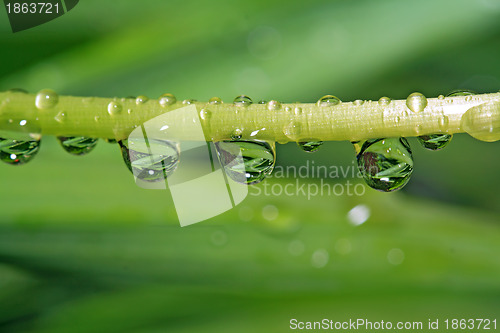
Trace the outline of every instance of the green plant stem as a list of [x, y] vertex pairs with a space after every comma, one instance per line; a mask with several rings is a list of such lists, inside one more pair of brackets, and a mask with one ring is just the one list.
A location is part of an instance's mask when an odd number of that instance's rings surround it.
[[[251, 138], [285, 143], [292, 141], [317, 140], [321, 141], [342, 140], [356, 141], [373, 138], [392, 137], [407, 137], [438, 133], [457, 133], [464, 132], [462, 117], [467, 110], [484, 103], [493, 103], [494, 110], [486, 108], [484, 116], [490, 123], [498, 125], [500, 93], [465, 96], [431, 98], [427, 99], [427, 105], [422, 112], [413, 112], [407, 107], [406, 100], [394, 100], [385, 105], [376, 101], [365, 101], [345, 102], [330, 106], [320, 106], [316, 103], [299, 103], [283, 104], [275, 111], [266, 104], [252, 104], [248, 106], [237, 106], [231, 103], [213, 104], [198, 102], [192, 102], [199, 113], [209, 111], [211, 116], [202, 122], [207, 136], [214, 141], [230, 139], [235, 130], [242, 130], [242, 139]], [[3, 123], [12, 119], [16, 121], [20, 119], [37, 120], [43, 135], [67, 136], [83, 136], [99, 138], [113, 138], [119, 140], [126, 138], [133, 129], [152, 118], [187, 105], [180, 101], [168, 106], [162, 106], [155, 98], [138, 104], [135, 99], [59, 96], [57, 105], [50, 108], [40, 109], [35, 106], [36, 95], [9, 91], [0, 93], [0, 121]], [[119, 104], [122, 111], [110, 114], [107, 107], [113, 102]], [[181, 125], [185, 120], [179, 112], [172, 123]], [[497, 141], [500, 129], [496, 126], [490, 129]], [[193, 136], [187, 130], [180, 139], [189, 141]]]

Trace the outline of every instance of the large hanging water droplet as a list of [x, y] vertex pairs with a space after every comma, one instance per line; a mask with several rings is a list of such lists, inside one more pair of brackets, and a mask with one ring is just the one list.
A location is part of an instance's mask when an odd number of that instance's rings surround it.
[[35, 104], [38, 109], [47, 109], [52, 108], [56, 106], [59, 100], [59, 98], [58, 94], [54, 91], [50, 89], [44, 89], [37, 93], [35, 100]]
[[91, 138], [79, 136], [80, 137], [65, 137], [61, 136], [57, 138], [64, 149], [71, 154], [76, 155], [83, 155], [87, 154], [94, 149], [97, 144], [98, 138]]
[[158, 101], [159, 103], [162, 107], [167, 107], [177, 102], [176, 98], [173, 94], [167, 93], [160, 96]]
[[[133, 173], [135, 177], [143, 181], [152, 182], [164, 181], [167, 177], [173, 173], [179, 164], [180, 152], [179, 144], [175, 142], [149, 139], [149, 140], [134, 138], [133, 140], [127, 139], [119, 141], [119, 143], [124, 161], [129, 170]], [[151, 151], [161, 151], [163, 154], [152, 154]]]
[[492, 101], [475, 106], [466, 111], [461, 118], [461, 128], [473, 137], [481, 141], [492, 142], [500, 140], [500, 102], [496, 101]]
[[0, 125], [0, 160], [11, 165], [21, 165], [31, 161], [38, 152], [40, 145], [41, 135], [37, 124], [28, 121], [24, 119], [12, 119]]
[[242, 95], [238, 96], [234, 99], [233, 104], [236, 106], [248, 106], [252, 104], [253, 102], [251, 98], [245, 95]]
[[[237, 140], [235, 141], [226, 141], [216, 142], [216, 148], [221, 162], [227, 175], [232, 179], [237, 182], [249, 185], [256, 184], [265, 179], [273, 170], [275, 163], [275, 144], [264, 141], [252, 140], [253, 141]], [[233, 162], [239, 159], [241, 153], [242, 162]]]
[[421, 143], [423, 147], [429, 150], [438, 150], [442, 149], [447, 146], [450, 142], [453, 136], [453, 135], [441, 133], [439, 134], [434, 134], [419, 136], [418, 139], [420, 143]]
[[316, 152], [320, 147], [323, 143], [323, 141], [300, 141], [302, 142], [297, 142], [297, 145], [304, 151], [309, 153]]
[[338, 97], [331, 95], [326, 95], [322, 97], [317, 101], [317, 105], [320, 107], [322, 107], [338, 105], [341, 101]]
[[424, 110], [427, 105], [427, 99], [423, 94], [416, 92], [409, 95], [406, 100], [406, 104], [409, 109], [414, 112], [420, 112], [424, 111]]
[[358, 167], [366, 183], [371, 187], [380, 191], [389, 192], [397, 190], [403, 187], [409, 180], [413, 170], [413, 162], [412, 153], [408, 141], [404, 138], [388, 138], [382, 139], [367, 140], [360, 146], [360, 150], [357, 155], [357, 159]]

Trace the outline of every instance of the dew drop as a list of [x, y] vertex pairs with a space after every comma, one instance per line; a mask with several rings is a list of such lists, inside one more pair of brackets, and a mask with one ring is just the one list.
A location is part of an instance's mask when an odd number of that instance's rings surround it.
[[109, 103], [107, 109], [109, 114], [111, 115], [115, 115], [120, 114], [122, 110], [122, 106], [120, 103], [113, 101]]
[[212, 114], [210, 110], [206, 109], [202, 109], [199, 114], [201, 119], [205, 121], [209, 120], [211, 118]]
[[236, 106], [248, 106], [252, 104], [253, 102], [251, 98], [245, 95], [239, 95], [241, 96], [237, 96], [233, 101], [233, 104]]
[[265, 100], [261, 100], [257, 103], [260, 104], [265, 104], [268, 102]]
[[286, 125], [283, 130], [283, 133], [290, 139], [294, 141], [298, 140], [300, 137], [302, 133], [302, 127], [300, 123], [295, 121], [292, 121]]
[[316, 152], [320, 147], [323, 143], [323, 141], [299, 141], [301, 142], [297, 142], [297, 145], [304, 151], [309, 153]]
[[98, 138], [90, 138], [81, 136], [77, 137], [65, 137], [61, 136], [57, 138], [62, 147], [69, 153], [73, 155], [84, 155], [88, 153], [94, 149], [97, 144]]
[[17, 120], [11, 119], [0, 125], [0, 160], [8, 164], [15, 165], [22, 165], [31, 161], [38, 152], [41, 142], [40, 130], [36, 122], [30, 122], [24, 119]]
[[147, 96], [141, 95], [139, 96], [135, 99], [136, 104], [139, 105], [146, 103], [149, 99]]
[[341, 101], [338, 97], [331, 95], [326, 95], [322, 97], [317, 101], [317, 105], [320, 107], [324, 107], [337, 105], [342, 102]]
[[[270, 175], [275, 165], [275, 144], [264, 141], [254, 140], [250, 141], [242, 140], [236, 140], [232, 141], [222, 141], [216, 143], [216, 149], [222, 164], [227, 175], [236, 182], [248, 185], [256, 184], [264, 180], [266, 176]], [[241, 155], [241, 158], [237, 158]]]
[[197, 100], [189, 99], [185, 99], [187, 100], [183, 100], [182, 103], [182, 104], [187, 105], [189, 105], [195, 102]]
[[476, 93], [470, 90], [455, 90], [446, 95], [446, 97], [451, 97], [464, 96], [468, 96], [475, 95]]
[[427, 100], [425, 96], [420, 93], [416, 92], [409, 95], [406, 100], [406, 104], [409, 109], [414, 112], [420, 112], [424, 111], [424, 110], [427, 105]]
[[28, 94], [28, 91], [24, 89], [20, 88], [12, 88], [8, 90], [8, 92], [15, 93], [19, 93]]
[[298, 116], [302, 115], [303, 110], [302, 109], [301, 107], [295, 107], [294, 112], [296, 116]]
[[418, 139], [420, 143], [421, 143], [423, 147], [429, 150], [438, 150], [442, 149], [447, 146], [450, 142], [453, 136], [454, 135], [440, 133], [438, 134], [434, 134], [419, 136]]
[[440, 100], [444, 100], [445, 98], [445, 96], [443, 95], [439, 95], [438, 98]]
[[35, 104], [38, 109], [47, 109], [52, 108], [56, 106], [59, 100], [59, 98], [58, 94], [54, 91], [50, 89], [44, 89], [37, 93], [35, 101]]
[[168, 93], [161, 95], [159, 98], [159, 104], [163, 107], [167, 107], [177, 102], [176, 98], [173, 94]]
[[365, 101], [363, 100], [358, 99], [354, 101], [353, 100], [353, 104], [356, 106], [360, 106], [363, 105]]
[[62, 111], [61, 111], [53, 118], [59, 123], [63, 123], [65, 121], [66, 117], [66, 113]]
[[378, 104], [384, 106], [389, 105], [391, 103], [391, 99], [388, 97], [382, 97], [378, 100]]
[[387, 138], [383, 139], [366, 140], [361, 146], [357, 155], [357, 161], [358, 167], [367, 185], [379, 191], [388, 192], [394, 191], [402, 188], [409, 180], [413, 170], [413, 161], [411, 149], [406, 138]]
[[280, 110], [282, 106], [280, 102], [273, 100], [272, 100], [267, 103], [267, 105], [269, 110], [272, 111], [276, 111]]
[[238, 128], [234, 130], [233, 131], [231, 134], [231, 139], [233, 140], [237, 140], [241, 139], [243, 132], [241, 129]]
[[500, 140], [500, 101], [492, 101], [475, 106], [466, 111], [461, 118], [461, 128], [473, 137], [481, 141], [492, 142]]
[[446, 130], [449, 124], [449, 120], [448, 116], [443, 116], [438, 119], [438, 124], [441, 130]]
[[222, 104], [222, 102], [221, 98], [217, 97], [213, 97], [209, 99], [209, 104]]
[[[175, 171], [179, 163], [180, 153], [179, 145], [175, 142], [149, 139], [147, 141], [143, 138], [135, 138], [133, 139], [126, 139], [119, 141], [119, 144], [125, 164], [135, 177], [146, 182], [154, 182], [163, 181]], [[150, 154], [149, 151], [161, 151], [163, 154]]]

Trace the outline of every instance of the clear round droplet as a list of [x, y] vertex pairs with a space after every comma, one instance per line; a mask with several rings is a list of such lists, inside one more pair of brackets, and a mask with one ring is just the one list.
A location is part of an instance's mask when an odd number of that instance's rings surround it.
[[438, 150], [442, 149], [447, 146], [450, 142], [453, 136], [454, 135], [440, 133], [438, 134], [434, 134], [419, 136], [418, 139], [422, 146], [425, 148], [429, 150]]
[[382, 97], [378, 100], [378, 104], [384, 106], [389, 105], [391, 103], [391, 99], [388, 97]]
[[164, 93], [166, 94], [161, 95], [158, 100], [159, 104], [163, 107], [165, 107], [169, 106], [177, 102], [175, 95], [168, 93]]
[[115, 115], [120, 114], [123, 108], [121, 104], [117, 102], [113, 101], [108, 104], [108, 108], [107, 109], [109, 114], [111, 115]]
[[87, 154], [93, 150], [97, 144], [98, 138], [90, 138], [81, 136], [77, 137], [65, 137], [61, 136], [57, 138], [62, 147], [69, 153], [73, 155], [83, 155]]
[[135, 99], [136, 104], [139, 105], [146, 103], [149, 99], [147, 96], [141, 95], [139, 96]]
[[62, 111], [61, 111], [53, 118], [57, 121], [55, 122], [61, 123], [61, 124], [65, 122], [66, 118], [66, 113]]
[[469, 90], [455, 90], [446, 95], [446, 97], [450, 97], [465, 96], [469, 96], [477, 94], [473, 91]]
[[0, 124], [0, 160], [8, 164], [15, 165], [22, 165], [31, 161], [38, 152], [41, 142], [40, 130], [37, 123], [28, 121], [25, 119], [10, 119], [10, 120]]
[[440, 100], [444, 100], [445, 98], [445, 96], [443, 95], [439, 95], [438, 98]]
[[357, 159], [358, 167], [367, 185], [379, 191], [388, 192], [394, 191], [402, 188], [408, 182], [413, 171], [413, 161], [411, 149], [406, 138], [389, 138], [387, 139], [377, 139], [365, 141], [361, 146], [357, 155]]
[[205, 121], [209, 120], [211, 118], [212, 114], [210, 110], [206, 109], [202, 109], [199, 114], [201, 119]]
[[417, 113], [420, 112], [424, 111], [424, 110], [427, 105], [427, 99], [423, 94], [416, 92], [409, 95], [406, 100], [406, 104], [408, 108], [412, 111]]
[[239, 95], [241, 96], [237, 96], [233, 101], [233, 104], [236, 106], [248, 106], [252, 104], [253, 102], [251, 98], [245, 95]]
[[492, 142], [500, 140], [500, 102], [496, 101], [492, 101], [475, 106], [466, 111], [461, 118], [461, 128], [471, 136], [481, 141]]
[[58, 104], [59, 98], [58, 94], [54, 91], [50, 89], [44, 89], [37, 93], [35, 100], [35, 104], [38, 109], [47, 109], [55, 107]]
[[337, 105], [341, 103], [341, 101], [338, 97], [331, 95], [326, 95], [322, 97], [317, 101], [317, 105], [320, 107], [324, 107]]
[[315, 152], [320, 148], [323, 143], [323, 141], [301, 141], [296, 143], [303, 151], [310, 153]]
[[189, 105], [195, 102], [197, 100], [190, 99], [186, 99], [182, 101], [182, 104], [187, 105]]
[[[178, 143], [151, 139], [147, 140], [143, 139], [135, 138], [132, 140], [127, 139], [119, 141], [119, 144], [125, 164], [135, 177], [146, 182], [154, 182], [163, 181], [175, 171], [179, 163], [180, 153], [180, 149]], [[150, 154], [149, 151], [161, 151], [163, 154]]]
[[276, 111], [280, 110], [282, 106], [280, 102], [273, 100], [272, 100], [267, 103], [268, 109], [268, 110], [272, 111]]
[[243, 132], [243, 130], [238, 128], [234, 130], [233, 131], [231, 134], [231, 139], [233, 140], [237, 140], [241, 139]]
[[358, 99], [354, 101], [353, 100], [353, 104], [356, 106], [360, 106], [363, 105], [365, 101], [363, 100]]
[[[242, 140], [237, 140], [233, 141], [226, 141], [216, 142], [216, 148], [221, 162], [227, 175], [236, 182], [248, 185], [256, 184], [264, 180], [267, 176], [271, 174], [275, 164], [275, 144], [264, 141], [254, 140], [250, 141]], [[239, 157], [241, 153], [241, 159]]]
[[217, 97], [213, 97], [209, 99], [209, 104], [222, 104], [222, 102], [221, 98]]

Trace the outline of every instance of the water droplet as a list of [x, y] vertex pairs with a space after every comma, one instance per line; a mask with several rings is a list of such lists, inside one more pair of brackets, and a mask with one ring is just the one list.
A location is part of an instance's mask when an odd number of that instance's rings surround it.
[[280, 102], [273, 100], [272, 100], [267, 103], [269, 111], [276, 111], [280, 109], [281, 109], [282, 106]]
[[176, 98], [173, 94], [168, 93], [161, 95], [159, 98], [159, 104], [163, 107], [167, 107], [177, 102]]
[[[150, 139], [146, 141], [144, 138], [135, 138], [132, 140], [127, 139], [119, 141], [119, 143], [124, 161], [129, 170], [133, 173], [135, 177], [143, 181], [152, 182], [164, 181], [170, 175], [174, 172], [178, 165], [180, 156], [179, 145], [175, 142]], [[150, 154], [149, 151], [161, 151], [163, 154]]]
[[39, 128], [37, 122], [30, 122], [24, 119], [11, 119], [1, 124], [0, 133], [0, 160], [8, 164], [15, 165], [22, 165], [32, 160], [39, 150], [41, 137]]
[[265, 104], [268, 102], [265, 100], [261, 100], [257, 103], [260, 104]]
[[212, 114], [210, 110], [206, 109], [202, 109], [199, 114], [200, 114], [200, 118], [205, 121], [209, 120], [211, 118]]
[[446, 95], [446, 97], [451, 97], [464, 96], [468, 96], [475, 95], [476, 93], [470, 90], [455, 90]]
[[365, 141], [360, 148], [357, 157], [358, 167], [366, 183], [371, 187], [377, 190], [388, 192], [397, 190], [403, 187], [409, 180], [413, 170], [413, 162], [411, 149], [406, 138], [387, 138], [385, 139], [377, 139]]
[[[265, 179], [273, 170], [275, 163], [275, 144], [264, 141], [253, 140], [249, 141], [242, 140], [240, 141], [222, 141], [216, 143], [216, 148], [222, 164], [227, 175], [232, 179], [237, 182], [249, 185], [256, 184]], [[240, 154], [241, 151], [242, 163], [239, 162], [237, 158]]]
[[217, 97], [213, 97], [209, 99], [209, 104], [222, 104], [222, 102], [221, 98]]
[[337, 105], [342, 102], [341, 101], [338, 97], [331, 95], [325, 95], [318, 100], [317, 105], [320, 107], [322, 107], [331, 106]]
[[414, 112], [420, 112], [424, 111], [424, 110], [427, 105], [427, 100], [425, 96], [420, 93], [416, 92], [409, 95], [406, 100], [406, 104], [409, 109]]
[[79, 136], [80, 137], [65, 137], [61, 136], [56, 138], [60, 141], [59, 142], [64, 149], [71, 154], [76, 155], [84, 155], [88, 153], [94, 149], [97, 144], [98, 138], [91, 138]]
[[120, 113], [121, 113], [122, 109], [122, 105], [120, 103], [113, 101], [108, 104], [108, 108], [107, 109], [109, 114], [112, 115], [116, 115]]
[[439, 94], [438, 99], [441, 100], [445, 99], [445, 96], [444, 95], [440, 95]]
[[434, 134], [419, 136], [418, 139], [424, 148], [431, 150], [438, 150], [442, 149], [449, 144], [453, 136], [449, 134], [445, 134], [439, 133], [441, 134]]
[[302, 109], [301, 107], [296, 107], [294, 110], [295, 115], [298, 116], [302, 115], [303, 110]]
[[241, 139], [243, 132], [241, 129], [238, 128], [234, 130], [233, 131], [231, 134], [231, 139], [233, 140], [237, 140]]
[[94, 119], [95, 122], [99, 122], [100, 120], [100, 116], [95, 116]]
[[389, 105], [391, 103], [391, 99], [388, 97], [382, 97], [378, 100], [378, 104], [384, 106]]
[[187, 105], [189, 105], [195, 102], [197, 100], [189, 99], [185, 99], [187, 100], [183, 100], [182, 103], [182, 104]]
[[237, 106], [248, 106], [252, 104], [253, 102], [251, 98], [245, 95], [242, 95], [238, 96], [234, 99], [233, 104]]
[[147, 96], [141, 95], [137, 97], [135, 101], [137, 105], [140, 105], [145, 103], [150, 99]]
[[492, 142], [500, 140], [500, 101], [492, 101], [475, 106], [466, 111], [461, 118], [461, 128], [473, 137], [481, 141]]
[[66, 117], [66, 116], [65, 112], [61, 111], [53, 118], [59, 123], [63, 123], [65, 121]]
[[446, 130], [449, 124], [449, 120], [448, 116], [443, 116], [438, 119], [438, 124], [441, 130]]
[[297, 142], [297, 144], [303, 151], [311, 153], [317, 151], [323, 143], [323, 141], [300, 141], [302, 142]]
[[299, 139], [301, 135], [302, 131], [302, 127], [300, 123], [295, 121], [291, 121], [291, 122], [287, 124], [284, 128], [283, 133], [290, 139], [294, 141]]
[[354, 101], [353, 100], [353, 104], [356, 106], [360, 106], [363, 105], [365, 101], [363, 100], [358, 99]]
[[56, 106], [59, 100], [59, 96], [58, 95], [55, 91], [48, 89], [43, 89], [36, 95], [35, 104], [38, 109], [47, 109], [52, 108]]
[[28, 91], [24, 89], [20, 88], [11, 88], [13, 89], [9, 89], [8, 92], [17, 93], [29, 94], [28, 93]]

